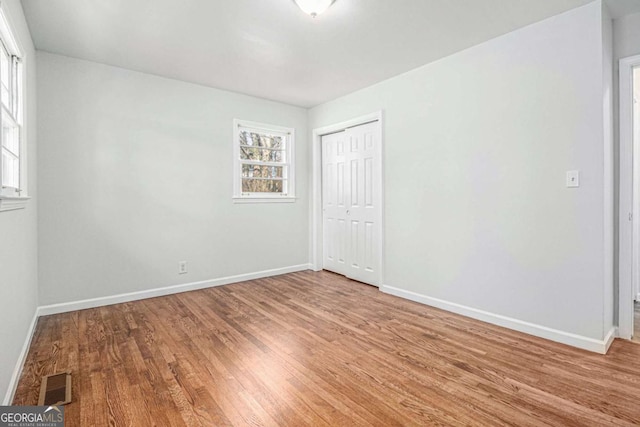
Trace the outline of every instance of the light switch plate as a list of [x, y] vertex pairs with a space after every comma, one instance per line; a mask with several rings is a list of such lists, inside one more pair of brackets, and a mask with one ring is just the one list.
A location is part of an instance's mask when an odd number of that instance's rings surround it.
[[178, 264], [178, 274], [185, 274], [188, 272], [187, 267], [187, 261], [180, 261]]
[[580, 172], [577, 170], [573, 170], [571, 171], [567, 171], [566, 176], [566, 186], [569, 188], [576, 188], [580, 186]]

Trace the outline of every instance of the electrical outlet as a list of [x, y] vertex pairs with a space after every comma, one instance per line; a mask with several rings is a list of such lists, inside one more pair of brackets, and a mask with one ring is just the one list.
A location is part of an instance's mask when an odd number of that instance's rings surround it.
[[180, 261], [178, 264], [178, 274], [186, 274], [187, 272], [187, 262], [185, 261]]
[[566, 176], [566, 186], [570, 188], [576, 188], [580, 186], [580, 172], [576, 170], [571, 170], [573, 171], [567, 171]]

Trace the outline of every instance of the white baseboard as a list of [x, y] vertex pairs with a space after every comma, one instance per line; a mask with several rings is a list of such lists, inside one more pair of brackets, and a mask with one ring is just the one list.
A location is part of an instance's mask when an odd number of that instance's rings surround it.
[[38, 307], [38, 316], [50, 315], [79, 310], [104, 306], [179, 293], [219, 286], [240, 282], [311, 269], [308, 263], [299, 265], [257, 272], [226, 277], [159, 288], [135, 292], [89, 299], [43, 306]]
[[[127, 302], [196, 290], [301, 271], [313, 269], [312, 264], [299, 265], [244, 274], [203, 281], [116, 295], [57, 304], [38, 307], [35, 312], [8, 387], [4, 400], [3, 405], [10, 405], [13, 400], [17, 386], [31, 342], [39, 316], [55, 314]], [[604, 340], [598, 340], [526, 322], [430, 297], [390, 286], [385, 285], [380, 287], [380, 291], [393, 295], [476, 319], [572, 346], [603, 354], [606, 353], [617, 334], [617, 329], [613, 328], [609, 331]]]
[[614, 340], [618, 337], [618, 327], [613, 326], [603, 340], [605, 345], [605, 349], [603, 354], [606, 354]]
[[551, 328], [492, 313], [451, 302], [427, 296], [390, 286], [384, 285], [379, 289], [383, 292], [417, 302], [438, 308], [475, 319], [557, 342], [590, 351], [602, 354], [606, 353], [616, 335], [616, 329], [612, 328], [603, 340], [599, 340]]
[[133, 301], [218, 286], [290, 273], [312, 269], [310, 264], [299, 265], [244, 274], [203, 281], [123, 294], [83, 300], [37, 307], [20, 354], [15, 366], [4, 400], [3, 405], [10, 405], [13, 400], [21, 373], [31, 344], [38, 318], [41, 316], [61, 313]]
[[36, 308], [23, 345], [10, 380], [5, 397], [2, 405], [7, 406], [12, 404], [13, 400], [22, 371], [32, 340], [39, 315], [38, 313], [38, 309]]

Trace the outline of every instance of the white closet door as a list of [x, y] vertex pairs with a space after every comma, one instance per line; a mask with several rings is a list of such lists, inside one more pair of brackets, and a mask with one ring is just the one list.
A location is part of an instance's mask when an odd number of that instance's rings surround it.
[[345, 151], [346, 133], [342, 132], [322, 137], [322, 152], [323, 166], [322, 173], [323, 201], [323, 240], [324, 244], [323, 257], [324, 268], [347, 276], [347, 266], [346, 257], [347, 253], [346, 242], [346, 231], [347, 227], [346, 212], [346, 192], [347, 186], [345, 181], [346, 161]]
[[324, 243], [324, 268], [369, 284], [378, 285], [380, 265], [380, 241], [381, 201], [379, 148], [379, 124], [376, 122], [347, 129], [343, 132], [323, 137], [323, 197]]

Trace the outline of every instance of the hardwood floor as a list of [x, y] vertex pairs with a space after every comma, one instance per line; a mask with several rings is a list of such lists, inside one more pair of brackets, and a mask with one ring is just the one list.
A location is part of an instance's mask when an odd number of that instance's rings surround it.
[[36, 405], [41, 375], [68, 370], [73, 373], [73, 402], [66, 407], [67, 426], [208, 426], [237, 425], [340, 426], [363, 425], [436, 425], [599, 426], [640, 424], [640, 344], [616, 340], [606, 357], [487, 324], [384, 294], [373, 288], [327, 272], [304, 272], [135, 302], [44, 317], [40, 319], [13, 404]]

